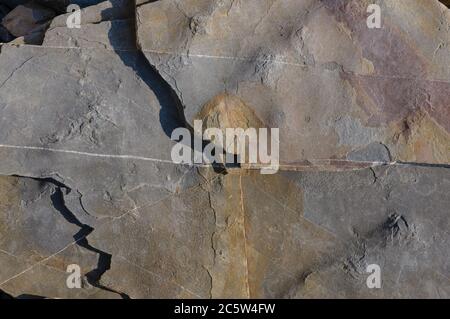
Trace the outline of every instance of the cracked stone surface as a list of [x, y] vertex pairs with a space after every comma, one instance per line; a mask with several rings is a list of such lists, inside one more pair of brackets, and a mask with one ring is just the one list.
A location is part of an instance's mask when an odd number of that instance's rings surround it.
[[223, 92], [231, 92], [250, 105], [267, 126], [280, 128], [281, 160], [287, 163], [319, 159], [336, 159], [352, 160], [350, 155], [357, 150], [373, 156], [362, 156], [365, 161], [383, 161], [384, 155], [366, 149], [375, 143], [382, 143], [388, 150], [393, 161], [449, 164], [450, 102], [450, 55], [449, 10], [437, 1], [380, 0], [384, 26], [377, 31], [366, 27], [366, 9], [371, 2], [366, 0], [337, 0], [323, 1], [315, 0], [183, 1], [169, 0], [141, 4], [137, 8], [137, 26], [138, 44], [150, 62], [177, 93], [185, 108], [186, 119], [190, 122], [205, 104]]
[[[367, 0], [250, 0], [112, 1], [37, 1], [59, 13], [48, 25], [40, 45], [2, 44], [0, 57], [0, 298], [439, 298], [450, 298], [450, 165], [450, 51], [450, 11], [437, 1], [403, 0], [382, 0], [383, 27], [370, 31], [365, 24]], [[202, 119], [207, 127], [280, 127], [280, 155], [283, 164], [276, 175], [264, 175], [253, 169], [176, 165], [171, 159], [173, 129], [192, 126], [194, 119]], [[81, 29], [67, 29], [64, 6], [70, 2], [83, 6]], [[376, 264], [381, 267], [382, 288], [368, 289], [366, 266]], [[75, 264], [81, 267], [82, 287], [69, 290], [67, 266]], [[26, 2], [8, 0], [4, 3], [11, 9]]]

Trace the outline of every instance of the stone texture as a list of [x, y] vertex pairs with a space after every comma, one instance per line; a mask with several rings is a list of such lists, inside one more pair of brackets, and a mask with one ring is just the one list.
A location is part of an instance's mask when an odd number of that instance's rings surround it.
[[119, 0], [110, 0], [80, 10], [82, 27], [70, 29], [66, 27], [66, 22], [69, 14], [61, 15], [53, 19], [46, 33], [43, 42], [43, 46], [72, 47], [95, 48], [103, 48], [113, 50], [136, 50], [135, 39], [134, 21], [132, 13], [132, 8], [129, 1]]
[[[132, 2], [124, 0], [112, 0], [108, 1], [103, 1], [98, 4], [82, 8], [80, 13], [82, 18], [81, 21], [82, 25], [86, 25], [98, 23], [102, 22], [102, 21], [119, 20], [132, 18], [133, 14], [133, 6]], [[71, 13], [67, 13], [58, 16], [53, 19], [50, 26], [50, 30], [55, 27], [65, 27], [67, 19]]]
[[138, 44], [148, 59], [177, 93], [185, 108], [186, 119], [191, 122], [204, 105], [223, 92], [232, 92], [252, 108], [266, 126], [280, 128], [282, 149], [281, 158], [284, 163], [320, 159], [352, 160], [351, 154], [376, 143], [385, 145], [394, 161], [448, 164], [450, 144], [449, 99], [450, 95], [449, 40], [449, 11], [436, 1], [423, 1], [389, 0], [381, 1], [383, 28], [372, 30], [366, 27], [366, 9], [370, 1], [350, 1], [288, 0], [276, 2], [271, 0], [227, 1], [180, 1], [170, 0], [145, 3], [137, 7], [137, 24]]
[[113, 50], [126, 50], [134, 47], [134, 41], [135, 37], [133, 31], [133, 26], [134, 22], [131, 20], [115, 20], [113, 21], [106, 21], [95, 24], [89, 24], [85, 25], [80, 29], [75, 28], [71, 29], [65, 27], [58, 27], [50, 28], [45, 34], [43, 41], [43, 46], [74, 47], [103, 48]]
[[[160, 125], [171, 119], [171, 125], [176, 125], [176, 118], [169, 108], [168, 95], [156, 76], [136, 52], [125, 52], [119, 56], [113, 50], [95, 49], [47, 49], [43, 47], [12, 47], [4, 45], [0, 58], [2, 66], [6, 61], [16, 60], [4, 74], [1, 90], [3, 112], [2, 147], [1, 157], [4, 161], [1, 170], [4, 175], [14, 174], [43, 178], [52, 177], [72, 189], [76, 189], [82, 199], [82, 208], [90, 214], [79, 213], [80, 222], [96, 227], [106, 221], [120, 220], [123, 215], [135, 213], [191, 186], [197, 184], [202, 177], [190, 168], [174, 166], [170, 160], [171, 141], [164, 131], [170, 127]], [[191, 227], [183, 237], [193, 238], [191, 251], [200, 240], [210, 245], [208, 237]], [[25, 114], [30, 112], [54, 125], [43, 127], [40, 120], [28, 121]], [[51, 155], [46, 149], [63, 150], [78, 150], [79, 159], [73, 158], [74, 153], [56, 151]], [[143, 136], [151, 136], [153, 141], [149, 144], [147, 139], [140, 146], [137, 142]], [[14, 124], [27, 126], [18, 137]], [[66, 91], [64, 95], [58, 94], [61, 82], [65, 83]], [[79, 201], [74, 208], [68, 203], [69, 210], [80, 210]], [[141, 77], [136, 77], [132, 65], [139, 69]], [[202, 267], [192, 267], [198, 272], [207, 274]], [[109, 227], [105, 226], [105, 233], [115, 234]], [[7, 148], [4, 144], [17, 145], [21, 145], [16, 148]], [[24, 109], [23, 102], [27, 99], [31, 103]], [[40, 150], [26, 147], [28, 146], [44, 147]], [[130, 158], [121, 158], [120, 154], [129, 154]], [[30, 81], [24, 82], [21, 76], [26, 76]], [[52, 61], [63, 61], [67, 63], [56, 64]], [[90, 175], [89, 180], [78, 177]], [[202, 249], [203, 253], [209, 256], [208, 250]], [[199, 216], [192, 221], [206, 218]], [[199, 214], [208, 214], [200, 209]], [[202, 279], [202, 286], [208, 282]], [[25, 93], [18, 96], [17, 91]], [[4, 125], [11, 125], [8, 130]], [[194, 200], [187, 198], [188, 203]], [[114, 283], [119, 286], [123, 283]]]
[[[448, 11], [436, 1], [380, 1], [388, 16], [384, 18], [385, 28], [376, 32], [376, 46], [360, 22], [364, 1], [216, 1], [204, 0], [137, 2], [135, 22], [128, 2], [109, 1], [83, 9], [82, 29], [65, 29], [65, 14], [55, 18], [46, 33], [42, 46], [2, 44], [0, 59], [0, 298], [323, 298], [450, 298], [449, 237], [450, 181], [448, 135], [448, 46], [437, 44], [448, 40]], [[194, 167], [171, 162], [171, 133], [177, 127], [190, 127], [194, 119], [203, 119], [205, 127], [259, 127], [279, 125], [283, 133], [280, 149], [285, 165], [276, 175], [262, 175], [256, 170], [241, 168]], [[375, 263], [382, 267], [382, 289], [366, 288], [366, 266]], [[66, 285], [67, 265], [79, 264], [83, 277], [82, 289], [69, 289]], [[141, 51], [137, 49], [134, 35], [136, 31]]]
[[[79, 264], [83, 267], [95, 269], [97, 265], [96, 251], [83, 248], [85, 243], [81, 242], [76, 245], [69, 245], [77, 238], [77, 233], [82, 234], [84, 230], [80, 230], [78, 226], [82, 227], [65, 207], [64, 200], [68, 201], [70, 191], [64, 188], [60, 188], [57, 184], [47, 181], [16, 177], [3, 177], [0, 179], [1, 217], [0, 258], [2, 265], [2, 271], [0, 279], [2, 283], [18, 272], [27, 271], [26, 275], [20, 281], [18, 286], [14, 280], [2, 285], [6, 290], [14, 291], [18, 290], [27, 291], [25, 296], [88, 298], [102, 297], [111, 298], [115, 294], [93, 287], [89, 287], [85, 284], [86, 289], [68, 289], [65, 283], [66, 269], [75, 256]], [[54, 257], [49, 257], [55, 252], [69, 246], [66, 250]]]
[[42, 27], [47, 21], [54, 17], [54, 12], [47, 8], [32, 2], [26, 4], [18, 6], [6, 15], [2, 20], [2, 25], [12, 34], [17, 37], [19, 37], [27, 35]]

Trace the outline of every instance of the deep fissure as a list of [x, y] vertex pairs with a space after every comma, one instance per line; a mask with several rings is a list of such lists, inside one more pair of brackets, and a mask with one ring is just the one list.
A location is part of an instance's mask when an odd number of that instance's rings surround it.
[[87, 238], [95, 229], [87, 224], [83, 224], [68, 208], [65, 203], [64, 196], [72, 192], [71, 188], [52, 178], [43, 178], [27, 177], [14, 175], [15, 177], [24, 178], [30, 178], [44, 184], [50, 184], [54, 186], [54, 191], [50, 198], [54, 208], [55, 208], [68, 223], [78, 226], [80, 229], [73, 237], [75, 241], [76, 245], [97, 254], [99, 256], [96, 268], [90, 271], [85, 274], [86, 279], [89, 284], [97, 288], [118, 294], [124, 299], [128, 299], [130, 298], [127, 294], [115, 290], [101, 284], [101, 278], [111, 267], [112, 255], [95, 247], [90, 244]]

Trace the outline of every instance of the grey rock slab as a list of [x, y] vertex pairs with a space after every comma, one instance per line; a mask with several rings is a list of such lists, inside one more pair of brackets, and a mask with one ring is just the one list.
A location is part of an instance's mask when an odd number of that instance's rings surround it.
[[[190, 168], [173, 165], [170, 157], [172, 145], [170, 134], [178, 119], [170, 94], [158, 81], [158, 77], [136, 52], [127, 51], [116, 54], [113, 50], [95, 49], [61, 49], [25, 46], [17, 47], [3, 45], [0, 57], [0, 63], [5, 66], [2, 70], [0, 90], [2, 115], [1, 139], [2, 143], [3, 173], [14, 172], [19, 175], [39, 177], [60, 175], [72, 187], [85, 194], [87, 202], [90, 198], [99, 205], [99, 201], [107, 203], [110, 197], [125, 196], [122, 192], [128, 181], [110, 184], [112, 180], [121, 181], [121, 171], [133, 173], [136, 183], [131, 188], [140, 184], [139, 179], [146, 180], [153, 175], [151, 184], [173, 192], [177, 185], [173, 181], [179, 181]], [[110, 215], [119, 214], [121, 209], [117, 210], [107, 205], [102, 214]], [[94, 196], [92, 189], [102, 190]], [[138, 68], [140, 77], [136, 75], [134, 67]], [[137, 173], [142, 169], [147, 177]], [[77, 181], [74, 185], [68, 180]], [[89, 176], [86, 180], [82, 175]]]
[[42, 45], [49, 47], [61, 47], [74, 48], [78, 47], [89, 48], [102, 48], [112, 50], [135, 50], [135, 36], [133, 28], [134, 22], [133, 20], [114, 20], [112, 21], [107, 21], [94, 24], [86, 24], [79, 28], [70, 29], [66, 27], [53, 27], [46, 31]]
[[[137, 297], [173, 297], [306, 298], [326, 297], [331, 298], [417, 298], [440, 298], [448, 296], [449, 271], [448, 266], [448, 207], [449, 173], [447, 168], [436, 168], [392, 166], [376, 169], [377, 182], [371, 169], [335, 173], [317, 172], [301, 172], [265, 176], [255, 173], [229, 174], [140, 210], [138, 214], [128, 215], [117, 221], [112, 228], [117, 240], [109, 240], [110, 228], [98, 228], [91, 238], [99, 247], [105, 247], [114, 255], [111, 270], [105, 274], [105, 280], [118, 283], [123, 288], [130, 281], [130, 295]], [[366, 266], [377, 263], [382, 268], [382, 289], [368, 289]], [[189, 228], [204, 235], [190, 237]], [[389, 199], [384, 198], [388, 192], [392, 195]], [[172, 239], [165, 239], [169, 233]]]
[[[371, 52], [362, 39], [368, 34], [356, 21], [348, 21], [351, 8], [357, 17], [361, 10], [354, 1], [334, 1], [235, 2], [203, 1], [137, 3], [138, 39], [144, 53], [137, 51], [126, 35], [133, 33], [128, 10], [121, 15], [113, 1], [85, 9], [93, 19], [72, 31], [57, 23], [46, 32], [44, 46], [1, 46], [0, 58], [0, 175], [19, 175], [0, 178], [0, 260], [0, 288], [13, 296], [29, 294], [50, 297], [212, 298], [415, 297], [449, 297], [449, 171], [448, 166], [390, 163], [399, 158], [413, 161], [444, 162], [448, 155], [445, 125], [446, 82], [428, 80], [447, 76], [445, 48], [435, 51], [436, 66], [403, 68], [401, 63], [381, 65], [379, 48]], [[282, 158], [289, 161], [334, 158], [390, 162], [382, 167], [333, 172], [282, 172], [269, 176], [247, 169], [232, 169], [221, 175], [212, 169], [175, 165], [171, 159], [171, 131], [192, 121], [209, 100], [214, 117], [222, 102], [239, 101], [225, 112], [236, 109], [240, 120], [283, 127]], [[68, 292], [65, 268], [70, 263], [80, 264], [84, 276], [96, 279], [97, 286]], [[369, 290], [365, 284], [367, 264], [378, 263], [382, 270], [382, 290]], [[424, 39], [419, 30], [405, 22], [395, 22], [410, 33], [427, 58], [436, 38]], [[423, 15], [405, 10], [404, 2], [384, 1], [382, 5], [391, 9], [390, 19], [400, 14], [421, 19]], [[374, 82], [373, 92], [386, 91], [377, 105], [383, 110], [369, 115], [361, 109], [374, 101], [367, 97]], [[446, 20], [440, 5], [411, 0], [412, 8], [422, 8]], [[421, 100], [431, 104], [432, 108], [410, 113]], [[378, 33], [381, 44], [395, 34], [392, 29]], [[354, 43], [345, 36], [348, 27], [358, 40]], [[393, 84], [392, 72], [406, 77]], [[412, 51], [405, 51], [405, 64], [411, 62]], [[106, 19], [102, 11], [112, 9], [115, 13]], [[398, 127], [382, 122], [391, 116]], [[408, 92], [400, 101], [392, 93]], [[405, 49], [403, 41], [392, 53]], [[295, 31], [298, 19], [304, 29]], [[385, 139], [397, 136], [397, 144]], [[342, 40], [340, 50], [331, 50]], [[391, 105], [405, 106], [392, 111]]]
[[237, 96], [254, 111], [267, 127], [280, 127], [281, 160], [286, 163], [322, 159], [339, 159], [357, 163], [357, 160], [373, 161], [372, 153], [362, 152], [355, 158], [354, 153], [375, 144], [384, 144], [394, 160], [429, 163], [449, 163], [449, 118], [450, 75], [448, 46], [439, 44], [448, 42], [449, 36], [448, 25], [450, 17], [447, 9], [436, 1], [380, 1], [384, 22], [381, 29], [369, 29], [366, 24], [368, 1], [349, 1], [289, 0], [278, 2], [269, 0], [231, 1], [180, 1], [170, 0], [138, 4], [136, 10], [137, 42], [149, 61], [172, 87], [184, 105], [186, 118], [191, 125], [196, 115], [214, 98], [226, 92]]
[[[231, 174], [224, 176], [211, 175], [209, 171], [199, 171], [207, 180], [167, 196], [158, 195], [158, 200], [149, 201], [132, 212], [111, 220], [103, 220], [87, 238], [92, 246], [111, 254], [111, 267], [102, 276], [101, 282], [108, 287], [125, 293], [133, 298], [207, 298], [211, 297], [270, 298], [348, 298], [431, 298], [448, 296], [448, 208], [449, 174], [448, 169], [394, 166], [375, 170], [377, 181], [371, 169], [352, 172], [329, 173], [323, 172], [300, 172], [267, 176], [253, 173]], [[370, 264], [379, 264], [382, 270], [382, 289], [368, 289], [366, 267]], [[24, 199], [35, 196], [36, 191], [27, 191], [11, 186], [5, 193], [19, 194]], [[142, 187], [129, 194], [139, 201], [139, 197], [151, 194]], [[20, 236], [10, 244], [23, 242], [24, 238], [47, 238], [43, 235], [31, 234]], [[77, 261], [80, 256], [66, 250], [66, 258]], [[7, 292], [18, 293], [10, 286]], [[41, 207], [39, 201], [32, 207]], [[353, 188], [359, 189], [362, 197]], [[37, 231], [43, 227], [32, 227]]]
[[[53, 298], [116, 298], [113, 293], [88, 285], [87, 280], [84, 276], [96, 268], [100, 255], [95, 249], [91, 249], [83, 242], [77, 243], [77, 234], [83, 234], [83, 226], [65, 207], [63, 195], [69, 195], [70, 191], [46, 180], [17, 177], [0, 177], [1, 216], [0, 257], [2, 268], [0, 275], [0, 286], [13, 295], [20, 298], [40, 297]], [[83, 289], [70, 289], [66, 284], [68, 274], [67, 267], [74, 264], [80, 267], [83, 285]]]
[[[51, 178], [71, 188], [73, 196], [65, 196], [65, 205], [80, 222], [96, 229], [88, 236], [89, 244], [115, 257], [108, 276], [102, 276], [101, 284], [121, 292], [129, 291], [138, 296], [144, 296], [155, 279], [159, 282], [168, 276], [166, 296], [173, 296], [180, 286], [186, 286], [190, 293], [182, 296], [209, 296], [210, 287], [207, 266], [212, 264], [211, 234], [214, 228], [213, 210], [207, 208], [209, 201], [208, 192], [197, 189], [188, 196], [182, 194], [204, 182], [206, 177], [190, 167], [174, 165], [170, 158], [171, 149], [170, 130], [180, 125], [177, 110], [172, 109], [171, 92], [160, 81], [145, 59], [135, 51], [115, 51], [111, 49], [64, 48], [3, 45], [0, 57], [0, 64], [6, 66], [2, 70], [0, 94], [2, 114], [0, 155], [2, 162], [0, 170], [3, 175], [17, 175], [41, 178]], [[118, 275], [116, 264], [122, 261], [121, 256], [136, 264], [158, 258], [161, 262], [150, 270], [149, 281], [135, 287], [127, 281], [116, 278], [132, 279], [142, 271], [127, 263], [128, 273]], [[140, 224], [142, 232], [135, 228], [121, 227], [122, 222], [130, 223], [128, 216], [134, 218], [142, 214], [149, 220]], [[23, 281], [33, 274], [27, 271], [24, 277], [6, 290], [16, 295], [20, 294]], [[195, 251], [199, 246], [198, 255], [189, 256], [188, 251]], [[32, 240], [35, 234], [26, 234], [26, 240]], [[165, 238], [160, 244], [152, 238]], [[49, 255], [51, 251], [41, 251], [43, 256]], [[55, 295], [43, 290], [42, 294]], [[162, 288], [158, 295], [164, 296]], [[20, 241], [11, 238], [11, 243]], [[174, 268], [178, 272], [174, 278]]]
[[[256, 174], [242, 179], [246, 230], [250, 289], [251, 296], [274, 298], [417, 298], [441, 298], [448, 295], [450, 273], [448, 255], [450, 237], [448, 231], [449, 196], [450, 177], [448, 168], [436, 168], [412, 166], [391, 166], [352, 172], [310, 172], [282, 174], [271, 177]], [[370, 289], [366, 286], [367, 268], [371, 263], [381, 266], [382, 289]], [[283, 185], [276, 191], [278, 185]]]

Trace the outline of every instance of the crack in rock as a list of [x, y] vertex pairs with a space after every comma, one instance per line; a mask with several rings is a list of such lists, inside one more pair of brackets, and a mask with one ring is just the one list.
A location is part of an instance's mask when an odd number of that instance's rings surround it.
[[65, 203], [64, 196], [68, 194], [72, 191], [69, 187], [51, 178], [31, 178], [39, 182], [51, 184], [56, 188], [51, 196], [51, 200], [54, 207], [68, 223], [73, 224], [79, 227], [80, 231], [73, 236], [76, 244], [77, 245], [89, 251], [93, 252], [99, 256], [97, 266], [98, 267], [88, 272], [85, 276], [89, 284], [99, 289], [119, 294], [123, 299], [127, 299], [131, 298], [127, 294], [115, 290], [101, 284], [101, 278], [111, 267], [111, 263], [112, 255], [95, 247], [90, 244], [87, 238], [95, 229], [87, 224], [83, 224], [75, 215], [74, 213], [69, 210]]

